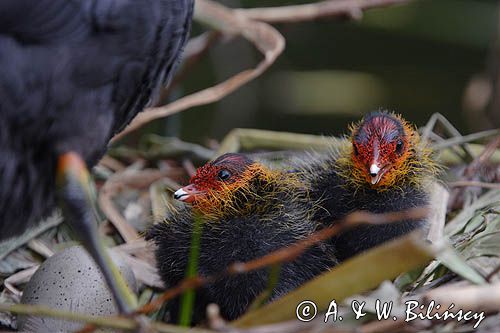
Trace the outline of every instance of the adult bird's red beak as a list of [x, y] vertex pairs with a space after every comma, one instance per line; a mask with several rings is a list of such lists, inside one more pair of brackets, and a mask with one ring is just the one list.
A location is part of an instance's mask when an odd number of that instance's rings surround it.
[[199, 195], [204, 194], [204, 191], [200, 191], [194, 184], [190, 184], [177, 190], [174, 194], [174, 199], [185, 202], [190, 203], [194, 202]]

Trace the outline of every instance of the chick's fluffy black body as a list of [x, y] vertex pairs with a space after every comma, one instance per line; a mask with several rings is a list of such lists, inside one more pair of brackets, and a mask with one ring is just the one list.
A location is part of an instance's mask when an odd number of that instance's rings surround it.
[[103, 154], [110, 138], [121, 129], [154, 98], [160, 85], [169, 81], [188, 36], [194, 0], [88, 0], [5, 0], [0, 3], [0, 240], [16, 235], [51, 212], [55, 205], [55, 169], [58, 156], [69, 151], [77, 152], [86, 162], [89, 167], [94, 165]]
[[[367, 187], [357, 188], [336, 172], [336, 168], [331, 164], [335, 163], [335, 159], [332, 155], [330, 158], [309, 169], [314, 174], [320, 176], [311, 180], [311, 199], [320, 200], [322, 209], [317, 210], [314, 219], [324, 225], [329, 225], [355, 211], [362, 210], [377, 214], [402, 211], [415, 207], [427, 206], [429, 200], [427, 192], [420, 188], [408, 184], [381, 192]], [[333, 239], [338, 259], [343, 260], [385, 242], [424, 226], [426, 220], [403, 220], [398, 222], [384, 225], [369, 225], [359, 226], [344, 232]]]
[[[256, 212], [244, 216], [224, 217], [218, 220], [204, 220], [198, 264], [198, 274], [208, 276], [221, 272], [232, 263], [250, 261], [305, 238], [315, 231], [316, 225], [309, 219], [307, 204], [288, 193], [276, 193], [276, 203], [264, 211], [260, 209]], [[167, 217], [165, 221], [157, 224], [149, 231], [147, 238], [152, 240], [157, 244], [156, 257], [160, 274], [167, 288], [178, 284], [185, 276], [193, 224], [193, 209], [185, 208]], [[196, 313], [194, 321], [198, 322], [203, 318], [208, 304], [215, 303], [219, 305], [222, 317], [231, 320], [243, 314], [258, 295], [264, 291], [268, 285], [269, 269], [261, 269], [252, 272], [225, 277], [212, 283], [197, 291]], [[329, 245], [321, 244], [310, 249], [293, 261], [283, 264], [280, 271], [279, 280], [272, 292], [271, 299], [277, 298], [331, 267], [336, 263]], [[178, 300], [171, 305], [172, 319], [177, 320]]]

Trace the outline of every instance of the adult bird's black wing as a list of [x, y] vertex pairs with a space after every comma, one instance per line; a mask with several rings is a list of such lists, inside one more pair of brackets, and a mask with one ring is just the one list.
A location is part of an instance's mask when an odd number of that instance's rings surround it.
[[0, 240], [19, 234], [49, 213], [59, 201], [66, 219], [70, 222], [88, 251], [99, 266], [121, 312], [129, 312], [136, 306], [135, 296], [131, 294], [98, 238], [89, 203], [88, 178], [87, 166], [93, 166], [103, 154], [111, 136], [126, 125], [135, 114], [143, 109], [148, 101], [153, 98], [160, 84], [169, 79], [188, 36], [194, 0], [0, 0]]
[[193, 8], [193, 0], [1, 0], [0, 5], [0, 240], [19, 233], [49, 213], [55, 206], [55, 172], [57, 157], [69, 151], [76, 152], [89, 166], [93, 166], [105, 151], [109, 139], [122, 128], [155, 97], [159, 86], [168, 82], [178, 61], [188, 36]]

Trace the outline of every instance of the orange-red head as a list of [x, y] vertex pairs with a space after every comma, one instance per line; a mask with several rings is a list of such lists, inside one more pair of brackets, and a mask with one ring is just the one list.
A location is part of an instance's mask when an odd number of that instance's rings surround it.
[[228, 153], [221, 156], [197, 169], [196, 173], [190, 180], [190, 184], [178, 190], [174, 194], [174, 198], [181, 201], [192, 203], [211, 193], [223, 191], [230, 188], [236, 188], [249, 177], [244, 176], [254, 162], [241, 154]]
[[411, 172], [412, 160], [416, 158], [415, 153], [418, 143], [418, 133], [404, 120], [398, 115], [385, 112], [373, 112], [364, 117], [362, 121], [352, 127], [352, 134], [351, 138], [352, 144], [351, 161], [355, 172], [353, 176], [357, 177], [357, 181], [363, 181], [372, 187], [377, 188], [392, 186], [398, 181], [398, 177]]
[[253, 212], [266, 210], [269, 206], [277, 206], [282, 204], [277, 193], [293, 193], [292, 187], [298, 183], [297, 176], [272, 170], [259, 163], [252, 160], [241, 154], [230, 153], [223, 155], [199, 168], [196, 173], [191, 179], [189, 185], [177, 190], [174, 194], [174, 198], [191, 204], [194, 208], [205, 216], [213, 218], [219, 218], [223, 216], [240, 216]]

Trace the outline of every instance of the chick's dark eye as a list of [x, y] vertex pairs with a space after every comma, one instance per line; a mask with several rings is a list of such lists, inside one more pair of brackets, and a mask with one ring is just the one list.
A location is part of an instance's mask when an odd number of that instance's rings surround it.
[[404, 145], [402, 141], [400, 140], [398, 140], [396, 144], [396, 152], [399, 154], [401, 154], [403, 150]]
[[230, 178], [231, 176], [231, 172], [225, 169], [223, 169], [218, 172], [217, 176], [220, 180], [224, 181]]

